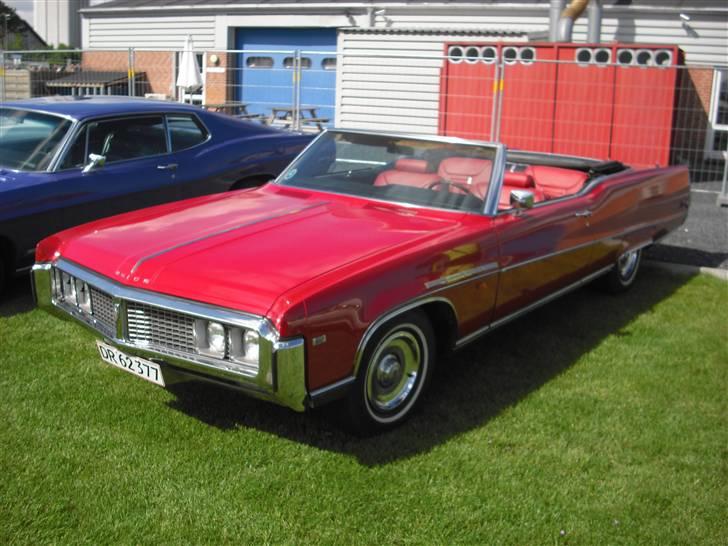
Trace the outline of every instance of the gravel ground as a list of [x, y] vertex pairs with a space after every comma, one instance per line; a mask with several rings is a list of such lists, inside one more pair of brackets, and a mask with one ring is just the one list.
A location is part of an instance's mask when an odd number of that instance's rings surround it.
[[645, 252], [645, 257], [653, 260], [697, 266], [728, 269], [728, 207], [717, 206], [716, 202], [720, 188], [720, 182], [694, 184], [688, 217], [685, 224]]

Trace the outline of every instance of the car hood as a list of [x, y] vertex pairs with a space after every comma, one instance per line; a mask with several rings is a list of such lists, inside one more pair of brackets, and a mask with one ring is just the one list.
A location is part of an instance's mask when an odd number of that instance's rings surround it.
[[460, 216], [452, 213], [441, 214], [315, 192], [296, 190], [270, 185], [260, 189], [198, 199], [130, 213], [71, 230], [59, 249], [62, 256], [126, 285], [266, 316], [277, 298], [304, 282], [357, 261], [364, 261], [376, 254], [399, 252], [452, 228]]

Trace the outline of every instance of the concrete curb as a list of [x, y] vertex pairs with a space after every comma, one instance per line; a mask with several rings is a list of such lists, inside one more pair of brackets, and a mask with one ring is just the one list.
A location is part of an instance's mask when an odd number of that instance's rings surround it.
[[727, 282], [728, 282], [728, 270], [716, 268], [704, 267], [656, 261], [654, 260], [645, 260], [645, 265], [673, 273], [675, 274], [688, 275], [706, 274]]

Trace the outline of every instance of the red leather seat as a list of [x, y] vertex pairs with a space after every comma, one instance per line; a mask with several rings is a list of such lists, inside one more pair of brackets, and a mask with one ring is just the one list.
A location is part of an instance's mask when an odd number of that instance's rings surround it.
[[[442, 160], [438, 168], [438, 175], [445, 181], [461, 184], [470, 187], [472, 194], [482, 199], [485, 197], [492, 170], [492, 162], [489, 160], [473, 158], [457, 157], [451, 157]], [[455, 186], [450, 188], [450, 191], [462, 193], [462, 191]]]
[[395, 162], [394, 168], [381, 172], [374, 181], [374, 186], [384, 186], [392, 184], [420, 187], [425, 187], [439, 180], [439, 176], [435, 173], [427, 172], [428, 165], [426, 160], [403, 158]]
[[511, 208], [510, 199], [510, 194], [512, 190], [526, 190], [531, 191], [534, 195], [534, 203], [540, 202], [545, 199], [545, 195], [535, 184], [534, 178], [528, 173], [524, 171], [520, 172], [515, 172], [505, 171], [503, 179], [503, 183], [499, 200], [499, 210], [503, 210]]
[[588, 178], [588, 174], [583, 172], [564, 168], [536, 165], [528, 167], [525, 172], [531, 175], [535, 182], [536, 186], [542, 190], [546, 199], [553, 199], [574, 194], [581, 190]]

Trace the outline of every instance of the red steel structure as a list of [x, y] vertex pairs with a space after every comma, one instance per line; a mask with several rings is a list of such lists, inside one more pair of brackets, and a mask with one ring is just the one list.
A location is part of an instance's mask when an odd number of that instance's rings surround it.
[[[675, 46], [628, 44], [522, 43], [500, 42], [496, 43], [450, 43], [445, 45], [446, 60], [441, 71], [439, 134], [502, 141], [509, 147], [618, 160], [636, 166], [669, 165], [677, 78], [677, 65], [682, 62], [681, 51]], [[496, 109], [494, 103], [500, 100], [500, 119], [493, 119]]]

